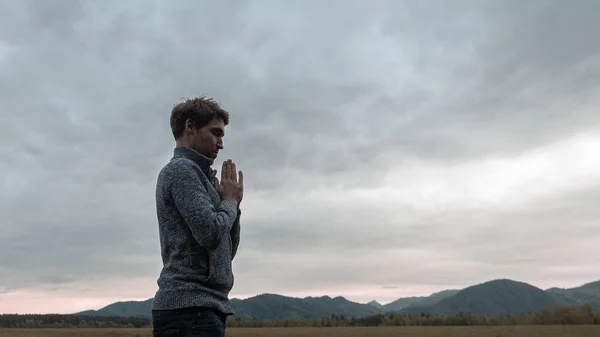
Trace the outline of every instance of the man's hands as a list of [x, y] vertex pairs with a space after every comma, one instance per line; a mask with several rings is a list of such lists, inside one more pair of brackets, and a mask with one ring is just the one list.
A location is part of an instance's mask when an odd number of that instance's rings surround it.
[[238, 207], [242, 200], [244, 187], [243, 184], [243, 174], [241, 170], [237, 171], [236, 166], [231, 160], [228, 160], [223, 162], [221, 173], [221, 181], [215, 177], [215, 186], [222, 200], [228, 200], [234, 202]]

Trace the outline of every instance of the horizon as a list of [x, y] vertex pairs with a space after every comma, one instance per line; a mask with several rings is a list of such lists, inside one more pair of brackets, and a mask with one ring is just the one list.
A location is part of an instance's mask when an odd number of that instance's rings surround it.
[[[425, 294], [416, 294], [408, 296], [401, 296], [385, 302], [380, 301], [376, 299], [368, 300], [353, 300], [351, 296], [325, 294], [319, 295], [305, 295], [283, 294], [268, 292], [264, 292], [252, 295], [232, 296], [230, 298], [231, 300], [236, 299], [243, 300], [266, 294], [278, 295], [303, 299], [310, 297], [316, 298], [321, 297], [328, 296], [331, 298], [342, 297], [349, 301], [362, 304], [367, 304], [370, 302], [375, 301], [381, 305], [385, 305], [402, 298], [415, 297], [427, 297], [439, 292], [449, 290], [461, 290], [473, 286], [499, 280], [507, 280], [526, 283], [545, 291], [552, 288], [559, 288], [566, 289], [573, 288], [596, 282], [600, 282], [600, 278], [596, 280], [588, 281], [580, 284], [568, 286], [560, 286], [540, 287], [525, 281], [507, 279], [505, 278], [489, 280], [466, 286], [457, 288], [449, 288], [440, 290]], [[151, 299], [152, 297], [146, 298], [138, 298], [122, 299], [105, 303], [105, 304], [98, 307], [84, 309], [75, 311], [51, 312], [3, 312], [0, 304], [0, 314], [59, 314], [63, 315], [76, 314], [80, 312], [91, 310], [98, 310], [115, 303], [122, 302], [143, 302]]]
[[224, 3], [218, 0], [163, 2], [132, 1], [101, 3], [89, 0], [21, 1], [0, 1], [0, 112], [0, 201], [3, 222], [0, 239], [0, 312], [78, 312], [122, 300], [153, 297], [162, 266], [154, 201], [157, 173], [171, 158], [175, 144], [168, 121], [171, 108], [185, 97], [207, 94], [231, 114], [223, 146], [214, 168], [230, 157], [244, 173], [240, 245], [233, 266], [235, 282], [231, 297], [267, 292], [281, 294], [339, 294], [352, 301], [386, 303], [400, 298], [467, 286], [499, 278], [517, 280], [543, 288], [559, 285], [572, 288], [598, 278], [600, 247], [600, 209], [596, 204], [600, 191], [600, 82], [600, 45], [594, 32], [600, 31], [600, 2], [492, 1], [447, 2], [385, 1], [368, 4], [362, 1]]

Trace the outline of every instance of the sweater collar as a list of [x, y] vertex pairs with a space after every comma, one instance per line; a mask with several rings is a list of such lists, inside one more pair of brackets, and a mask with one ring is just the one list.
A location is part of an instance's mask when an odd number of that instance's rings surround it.
[[187, 147], [174, 147], [174, 158], [183, 157], [191, 160], [198, 164], [201, 169], [206, 173], [208, 173], [209, 179], [213, 180], [216, 175], [217, 171], [211, 168], [212, 163], [211, 159], [203, 155], [199, 152], [191, 148]]

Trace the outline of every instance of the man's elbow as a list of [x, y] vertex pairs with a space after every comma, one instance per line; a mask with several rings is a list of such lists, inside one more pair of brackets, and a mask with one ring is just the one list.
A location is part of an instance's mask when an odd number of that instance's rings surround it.
[[222, 241], [223, 235], [218, 229], [219, 228], [215, 228], [210, 230], [196, 232], [194, 236], [199, 245], [208, 250], [213, 251], [217, 249]]
[[200, 233], [201, 237], [196, 239], [199, 245], [206, 249], [207, 250], [212, 251], [216, 250], [219, 246], [220, 242], [219, 238], [215, 235], [205, 235], [205, 233]]
[[194, 228], [193, 234], [195, 238], [199, 245], [208, 250], [213, 251], [217, 249], [220, 245], [222, 240], [230, 231], [222, 221], [214, 220], [216, 221], [207, 221], [197, 224]]

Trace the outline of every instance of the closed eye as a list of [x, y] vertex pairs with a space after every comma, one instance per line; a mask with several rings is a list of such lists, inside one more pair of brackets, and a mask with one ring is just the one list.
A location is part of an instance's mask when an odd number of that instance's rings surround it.
[[213, 135], [217, 137], [222, 137], [224, 136], [224, 132], [220, 129], [216, 128], [212, 130]]

